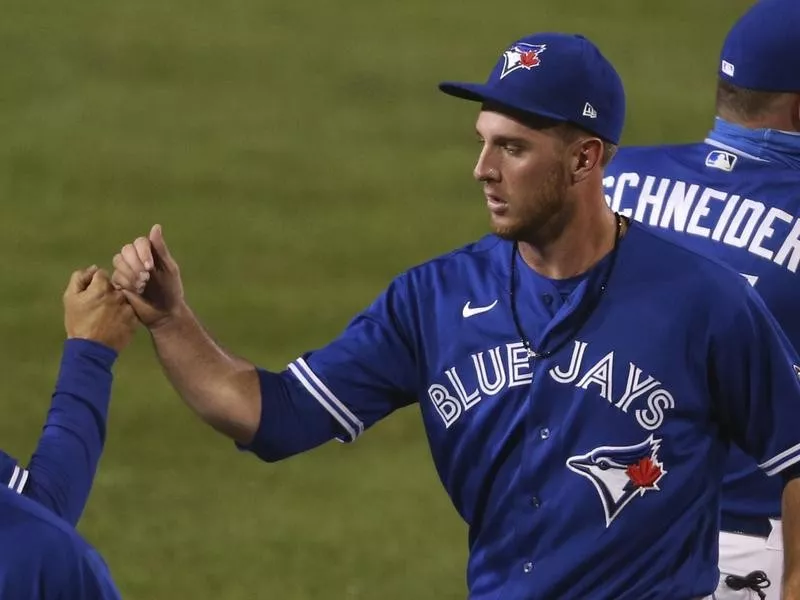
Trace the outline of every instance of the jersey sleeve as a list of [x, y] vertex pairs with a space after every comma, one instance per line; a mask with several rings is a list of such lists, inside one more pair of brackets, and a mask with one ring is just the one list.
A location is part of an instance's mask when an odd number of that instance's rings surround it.
[[746, 301], [721, 334], [712, 341], [711, 382], [721, 414], [723, 426], [733, 441], [756, 460], [762, 471], [768, 475], [785, 474], [800, 461], [800, 430], [797, 426], [797, 419], [800, 414], [800, 358], [760, 298], [746, 283], [742, 283], [747, 295]]
[[21, 468], [17, 480], [17, 489], [46, 507], [72, 525], [77, 524], [87, 502], [104, 444], [112, 380], [111, 368], [117, 356], [113, 350], [95, 342], [70, 338], [65, 342], [60, 369], [51, 404], [38, 444], [26, 470]]
[[29, 474], [28, 470], [18, 463], [17, 460], [0, 450], [0, 484], [7, 487], [16, 493], [21, 494], [25, 491], [28, 480]]
[[414, 402], [417, 385], [416, 361], [408, 326], [406, 296], [402, 279], [398, 279], [366, 309], [354, 318], [340, 335], [325, 347], [305, 353], [290, 363], [282, 373], [274, 374], [260, 369], [262, 404], [261, 424], [252, 444], [244, 449], [253, 451], [264, 460], [273, 461], [310, 449], [334, 438], [344, 442], [354, 441], [370, 426], [399, 408]]

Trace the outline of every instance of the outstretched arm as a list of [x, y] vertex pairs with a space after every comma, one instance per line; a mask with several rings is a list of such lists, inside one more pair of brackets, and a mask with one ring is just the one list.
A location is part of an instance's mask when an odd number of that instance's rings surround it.
[[112, 379], [111, 369], [117, 355], [112, 349], [87, 340], [72, 339], [65, 342], [59, 375], [46, 421], [36, 449], [28, 465], [26, 481], [21, 492], [44, 505], [73, 525], [78, 523], [88, 499], [104, 445]]
[[393, 306], [398, 292], [385, 293], [366, 311], [357, 317], [337, 340], [322, 349], [298, 359], [281, 373], [268, 372], [225, 350], [211, 338], [186, 304], [178, 266], [165, 244], [160, 227], [155, 225], [147, 238], [142, 237], [124, 247], [114, 258], [115, 271], [112, 280], [125, 294], [140, 320], [150, 330], [159, 360], [169, 380], [182, 398], [203, 420], [266, 460], [276, 460], [307, 450], [334, 438], [354, 440], [367, 426], [413, 400], [417, 372], [410, 348], [400, 331]]
[[64, 295], [66, 329], [68, 338], [64, 345], [60, 369], [51, 404], [41, 437], [27, 469], [6, 460], [5, 483], [12, 489], [36, 500], [75, 526], [85, 507], [104, 445], [112, 382], [112, 367], [119, 352], [130, 341], [136, 322], [133, 313], [121, 294], [112, 288], [108, 275], [94, 267], [74, 273]]
[[261, 393], [259, 379], [255, 366], [247, 361], [231, 354], [218, 345], [205, 330], [188, 307], [184, 304], [169, 321], [151, 330], [152, 338], [159, 360], [169, 381], [187, 405], [202, 419], [217, 430], [244, 445], [251, 443], [259, 426], [261, 415]]

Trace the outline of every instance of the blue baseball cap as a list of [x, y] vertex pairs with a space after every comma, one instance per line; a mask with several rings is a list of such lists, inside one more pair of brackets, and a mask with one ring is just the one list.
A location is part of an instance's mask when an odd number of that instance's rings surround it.
[[442, 82], [439, 86], [440, 90], [450, 95], [473, 101], [495, 103], [521, 112], [572, 123], [614, 144], [619, 144], [625, 117], [625, 95], [622, 81], [615, 69], [594, 44], [583, 36], [558, 33], [538, 33], [524, 37], [511, 45], [504, 51], [485, 83]]
[[720, 79], [740, 87], [758, 91], [777, 92], [800, 92], [800, 0], [759, 0], [733, 26], [725, 39], [720, 56], [719, 73]]

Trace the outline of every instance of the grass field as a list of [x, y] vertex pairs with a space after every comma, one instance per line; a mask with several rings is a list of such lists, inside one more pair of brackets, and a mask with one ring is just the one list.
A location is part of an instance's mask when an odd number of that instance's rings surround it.
[[[483, 79], [507, 43], [537, 29], [582, 32], [595, 41], [618, 67], [628, 90], [629, 115], [624, 143], [686, 141], [702, 137], [710, 127], [718, 47], [728, 26], [749, 3], [744, 0], [707, 0], [570, 2], [542, 0], [511, 4], [456, 0], [367, 1], [275, 0], [138, 0], [134, 2], [5, 0], [0, 21], [0, 262], [2, 357], [0, 440], [7, 451], [27, 461], [47, 409], [63, 338], [60, 297], [70, 271], [94, 262], [108, 266], [117, 248], [159, 221], [182, 268], [190, 304], [222, 343], [263, 366], [279, 369], [303, 350], [324, 344], [399, 271], [483, 234], [487, 221], [481, 195], [472, 179], [475, 106], [446, 97], [435, 89], [441, 79]], [[415, 408], [407, 409], [376, 426], [352, 447], [334, 443], [276, 466], [261, 463], [196, 421], [166, 384], [143, 331], [119, 362], [106, 452], [80, 531], [104, 554], [127, 600], [184, 599], [464, 599], [465, 532], [435, 476]]]

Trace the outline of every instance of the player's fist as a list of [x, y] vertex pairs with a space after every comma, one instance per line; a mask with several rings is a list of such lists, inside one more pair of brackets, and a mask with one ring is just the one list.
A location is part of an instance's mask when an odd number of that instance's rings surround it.
[[113, 260], [114, 271], [112, 278], [113, 285], [122, 291], [141, 322], [150, 329], [157, 328], [176, 316], [184, 304], [184, 293], [178, 265], [172, 256], [166, 244], [160, 225], [154, 225], [148, 237], [141, 237], [123, 247]]
[[63, 296], [65, 314], [64, 319], [67, 337], [91, 340], [121, 352], [130, 341], [138, 324], [135, 314], [122, 293], [114, 288], [107, 273], [93, 266], [84, 270], [76, 271], [71, 277]]

